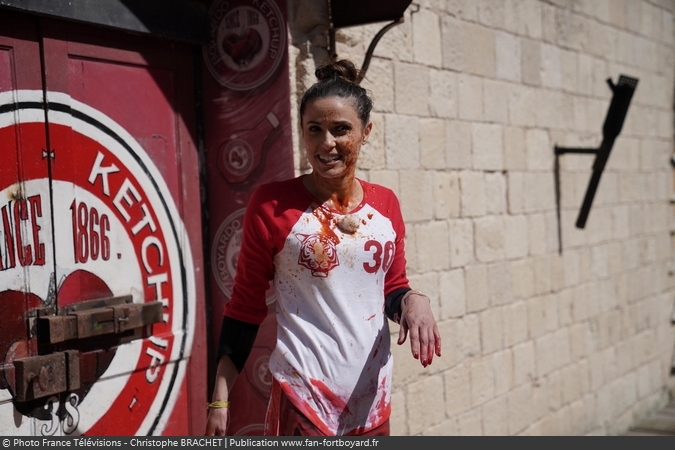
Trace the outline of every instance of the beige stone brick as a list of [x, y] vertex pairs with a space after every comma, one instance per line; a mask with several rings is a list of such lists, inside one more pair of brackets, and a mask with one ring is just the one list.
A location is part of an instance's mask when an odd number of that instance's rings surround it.
[[445, 398], [445, 414], [449, 417], [454, 417], [471, 408], [471, 391], [470, 389], [471, 383], [469, 367], [467, 364], [460, 364], [449, 370], [443, 374]]
[[533, 414], [533, 394], [531, 385], [528, 383], [520, 386], [511, 391], [507, 394], [508, 412], [508, 429], [510, 435], [514, 435], [523, 430], [532, 422]]
[[461, 198], [461, 209], [463, 217], [475, 217], [484, 215], [486, 210], [485, 189], [485, 180], [482, 172], [472, 171], [462, 171], [459, 175], [460, 180]]
[[502, 216], [486, 216], [475, 219], [476, 247], [476, 256], [479, 262], [488, 262], [500, 260], [504, 258], [504, 224]]
[[406, 170], [400, 172], [400, 181], [401, 191], [400, 195], [401, 211], [406, 222], [418, 222], [432, 219], [433, 215], [433, 174], [425, 171]]
[[505, 260], [487, 265], [488, 287], [488, 292], [489, 302], [491, 306], [499, 306], [509, 304], [513, 302], [513, 293], [511, 269], [511, 264]]
[[403, 391], [393, 392], [391, 397], [392, 409], [392, 413], [390, 417], [391, 434], [393, 435], [402, 436], [407, 435], [407, 409], [405, 403], [405, 396]]
[[531, 261], [527, 258], [522, 260], [518, 260], [511, 262], [512, 284], [514, 298], [518, 299], [529, 298], [534, 294], [534, 272]]
[[514, 216], [510, 215], [506, 215], [504, 218], [504, 256], [508, 259], [524, 257], [528, 254], [529, 247], [528, 230], [528, 224], [527, 217], [523, 215], [518, 215]]
[[441, 119], [429, 119], [421, 118], [419, 121], [419, 135], [420, 163], [422, 168], [427, 169], [443, 169], [445, 165], [445, 121]]
[[482, 354], [486, 355], [495, 352], [503, 348], [503, 318], [501, 308], [491, 308], [480, 313]]
[[484, 120], [490, 122], [494, 122], [502, 124], [506, 124], [509, 120], [508, 115], [508, 96], [505, 94], [511, 86], [509, 83], [497, 80], [486, 79], [483, 80], [483, 102]]
[[541, 42], [523, 38], [521, 40], [521, 76], [522, 80], [525, 84], [537, 86], [541, 85]]
[[371, 116], [371, 121], [373, 124], [372, 130], [367, 143], [361, 149], [358, 159], [358, 165], [359, 169], [367, 170], [372, 169], [384, 169], [386, 165], [385, 156], [385, 143], [384, 138], [385, 134], [384, 115], [374, 112]]
[[561, 376], [562, 398], [563, 404], [569, 404], [582, 397], [588, 390], [589, 384], [588, 375], [588, 371], [585, 363], [581, 362], [581, 363], [568, 366], [561, 370]]
[[484, 435], [489, 436], [504, 436], [508, 435], [508, 405], [506, 396], [500, 396], [486, 403], [482, 407], [483, 425]]
[[413, 58], [416, 63], [437, 67], [442, 66], [441, 39], [441, 31], [439, 17], [432, 11], [422, 7], [417, 13], [412, 15]]
[[481, 408], [475, 408], [464, 413], [457, 417], [458, 430], [459, 436], [482, 436], [482, 423]]
[[519, 386], [525, 384], [531, 384], [534, 380], [536, 376], [535, 349], [533, 341], [526, 341], [513, 347], [512, 351], [513, 357], [514, 386]]
[[450, 265], [449, 238], [447, 222], [443, 221], [434, 221], [415, 225], [413, 229], [416, 236], [416, 240], [418, 256], [418, 269], [422, 272], [448, 270]]
[[609, 0], [609, 22], [619, 28], [625, 27], [626, 13], [626, 0]]
[[542, 15], [540, 2], [536, 0], [506, 0], [504, 4], [504, 28], [516, 34], [527, 36], [536, 39], [542, 38]]
[[430, 376], [414, 382], [407, 386], [406, 391], [406, 405], [408, 409], [408, 419], [407, 421], [410, 435], [418, 434], [431, 425], [442, 422], [445, 418], [445, 406], [443, 397], [439, 393], [443, 391], [443, 380], [441, 376]]
[[561, 86], [561, 70], [560, 51], [558, 47], [550, 44], [541, 44], [541, 80], [542, 86], [554, 89], [559, 89]]
[[446, 219], [450, 217], [458, 217], [461, 211], [460, 206], [460, 201], [459, 180], [457, 172], [433, 172], [434, 215], [435, 219]]
[[396, 338], [392, 339], [391, 350], [394, 360], [394, 373], [392, 382], [394, 391], [403, 390], [412, 383], [420, 379], [425, 373], [424, 369], [420, 363], [412, 358], [410, 347], [408, 340], [402, 345], [397, 345], [396, 341], [398, 333], [398, 326], [392, 326], [392, 330], [395, 334]]
[[399, 197], [399, 172], [395, 171], [379, 170], [373, 170], [369, 172], [369, 181], [372, 183], [378, 184], [386, 187], [390, 189]]
[[541, 4], [542, 35], [542, 39], [546, 42], [551, 43], [556, 43], [556, 12], [557, 8], [553, 5], [542, 3]]
[[[513, 85], [508, 92], [509, 112], [509, 117], [512, 125], [517, 125], [531, 127], [537, 126], [538, 120], [538, 112], [536, 108], [532, 108], [531, 105], [538, 104], [537, 90], [529, 86]], [[460, 98], [461, 100], [461, 91]]]
[[561, 329], [555, 332], [546, 334], [536, 339], [535, 344], [537, 359], [537, 372], [538, 376], [544, 376], [570, 362], [570, 351], [569, 334], [567, 329]]
[[441, 19], [441, 29], [442, 49], [443, 67], [449, 69], [460, 71], [464, 71], [465, 67], [463, 32], [462, 22], [455, 17], [444, 15]]
[[452, 71], [431, 69], [429, 77], [430, 81], [429, 110], [432, 116], [443, 118], [453, 118], [457, 117], [458, 100], [457, 79], [457, 75]]
[[453, 219], [449, 221], [450, 245], [450, 260], [452, 268], [461, 267], [474, 262], [474, 239], [473, 224], [471, 220], [467, 219]]
[[572, 361], [577, 361], [586, 358], [590, 355], [588, 342], [589, 338], [587, 334], [587, 325], [578, 323], [570, 326], [570, 350]]
[[529, 244], [529, 251], [531, 255], [543, 255], [546, 251], [546, 232], [545, 215], [541, 214], [532, 214], [527, 216], [528, 220]]
[[448, 419], [436, 425], [430, 427], [425, 430], [422, 433], [423, 436], [459, 436], [458, 424], [456, 418], [451, 418], [453, 419]]
[[493, 365], [495, 373], [495, 395], [499, 396], [509, 391], [514, 387], [513, 378], [513, 356], [510, 349], [499, 351], [493, 354]]
[[386, 165], [387, 169], [408, 169], [420, 167], [419, 154], [419, 130], [418, 119], [414, 117], [398, 115], [393, 115], [387, 114], [385, 117], [385, 147]]
[[528, 310], [529, 338], [537, 338], [558, 328], [558, 308], [557, 299], [555, 295], [551, 294], [533, 298], [527, 301]]
[[487, 268], [483, 265], [465, 266], [465, 280], [467, 307], [467, 312], [478, 312], [487, 308], [489, 304], [488, 291]]
[[480, 322], [477, 314], [467, 314], [460, 322], [459, 333], [460, 331], [459, 339], [460, 351], [463, 359], [474, 357], [480, 354]]
[[494, 373], [492, 356], [488, 356], [475, 359], [469, 363], [471, 383], [471, 403], [474, 407], [482, 404], [494, 397]]
[[529, 327], [528, 323], [527, 306], [526, 301], [521, 301], [504, 306], [503, 313], [504, 346], [508, 348], [525, 341], [528, 337]]
[[533, 170], [552, 170], [554, 156], [553, 147], [549, 139], [549, 135], [546, 130], [538, 129], [530, 129], [525, 132], [525, 137], [527, 156], [528, 169]]
[[455, 270], [446, 271], [439, 274], [441, 310], [441, 319], [455, 318], [462, 317], [466, 312], [466, 298], [465, 281], [463, 269], [453, 269]]
[[374, 102], [374, 111], [390, 113], [394, 112], [394, 75], [393, 62], [389, 60], [385, 60], [380, 58], [373, 58], [370, 64], [366, 76], [360, 85], [364, 88], [371, 91]]
[[446, 145], [446, 164], [449, 169], [467, 169], [471, 168], [472, 162], [471, 123], [450, 120], [446, 122], [446, 137], [445, 141]]
[[551, 255], [543, 255], [535, 258], [533, 262], [534, 286], [534, 293], [538, 295], [550, 292], [552, 287], [551, 270]]
[[458, 118], [463, 119], [477, 121], [483, 120], [482, 78], [476, 76], [462, 73], [457, 75], [458, 83]]
[[480, 170], [503, 170], [503, 159], [502, 127], [498, 125], [475, 123], [472, 127], [472, 154], [473, 168]]
[[504, 161], [504, 168], [509, 171], [514, 170], [521, 171], [527, 169], [527, 158], [525, 140], [525, 133], [523, 128], [506, 126], [503, 129]]
[[593, 94], [593, 61], [591, 56], [579, 52], [578, 57], [578, 62], [577, 66], [578, 70], [578, 86], [580, 93], [587, 94]]
[[[376, 47], [375, 55], [383, 58], [409, 62], [413, 62], [412, 25], [412, 21], [407, 18], [403, 23], [395, 27], [386, 33]], [[383, 26], [379, 23], [364, 26], [364, 30], [368, 36], [368, 40], [363, 40], [364, 44], [370, 41]]]
[[396, 112], [400, 114], [406, 114], [422, 116], [427, 116], [429, 113], [428, 103], [429, 93], [429, 69], [425, 67], [406, 63], [395, 63], [394, 67], [395, 97], [395, 104]]
[[499, 31], [495, 33], [496, 72], [497, 78], [518, 82], [521, 82], [521, 58], [520, 39], [512, 34]]
[[508, 209], [510, 214], [518, 214], [526, 212], [524, 196], [525, 196], [525, 172], [508, 171], [507, 176], [507, 189]]
[[493, 28], [504, 28], [504, 6], [503, 2], [496, 2], [488, 0], [477, 0], [478, 16], [478, 21], [488, 27]]
[[489, 77], [495, 77], [495, 72], [496, 61], [495, 54], [495, 35], [493, 30], [480, 25], [468, 22], [463, 22], [464, 40], [464, 53], [466, 65], [466, 71], [469, 73]]

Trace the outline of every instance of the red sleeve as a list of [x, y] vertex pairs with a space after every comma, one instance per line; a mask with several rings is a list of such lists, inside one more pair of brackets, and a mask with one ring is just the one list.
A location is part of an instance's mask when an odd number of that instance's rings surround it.
[[274, 257], [281, 249], [289, 232], [302, 213], [309, 205], [310, 201], [304, 191], [299, 177], [289, 180], [262, 185], [254, 192], [247, 206], [243, 224], [241, 245], [231, 299], [225, 306], [224, 315], [250, 324], [260, 324], [269, 315], [266, 300], [266, 293], [274, 276]]
[[271, 206], [266, 204], [262, 190], [257, 188], [247, 206], [243, 224], [241, 246], [238, 259], [234, 285], [230, 301], [225, 306], [224, 315], [247, 323], [260, 324], [264, 320], [268, 313], [266, 301], [266, 292], [274, 275], [274, 269], [273, 262], [274, 252], [271, 246], [270, 232], [265, 223], [265, 210]]

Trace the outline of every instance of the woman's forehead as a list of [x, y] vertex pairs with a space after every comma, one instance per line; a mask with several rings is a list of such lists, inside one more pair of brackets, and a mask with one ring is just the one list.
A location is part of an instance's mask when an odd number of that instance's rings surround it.
[[356, 109], [354, 100], [350, 98], [346, 98], [334, 96], [326, 97], [312, 99], [307, 103], [304, 115], [307, 118], [327, 120], [333, 120], [339, 117], [343, 119], [358, 120], [358, 114]]

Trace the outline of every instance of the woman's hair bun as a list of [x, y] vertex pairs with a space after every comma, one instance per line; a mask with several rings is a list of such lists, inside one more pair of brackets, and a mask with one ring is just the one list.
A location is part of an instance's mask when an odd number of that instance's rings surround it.
[[334, 79], [339, 79], [357, 85], [360, 79], [361, 72], [350, 60], [331, 60], [331, 61], [318, 67], [315, 72], [315, 75], [319, 81]]

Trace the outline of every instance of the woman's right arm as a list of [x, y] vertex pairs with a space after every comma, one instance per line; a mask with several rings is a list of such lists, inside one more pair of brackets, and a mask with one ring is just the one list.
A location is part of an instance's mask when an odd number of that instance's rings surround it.
[[[229, 401], [229, 395], [232, 386], [238, 374], [238, 370], [228, 355], [221, 355], [217, 369], [214, 389], [212, 397], [212, 402], [222, 401], [225, 402]], [[206, 428], [204, 436], [224, 436], [227, 430], [229, 415], [229, 407], [223, 407], [221, 408], [209, 408]]]

